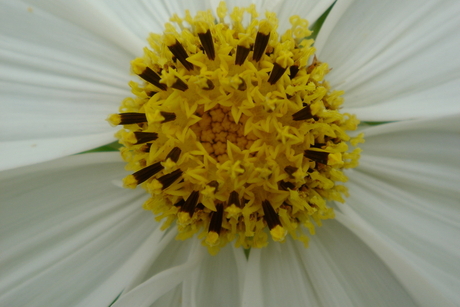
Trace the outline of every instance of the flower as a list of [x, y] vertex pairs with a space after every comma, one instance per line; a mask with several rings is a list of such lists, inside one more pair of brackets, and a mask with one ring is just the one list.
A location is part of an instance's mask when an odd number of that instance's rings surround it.
[[[1, 264], [0, 301], [2, 305], [107, 306], [121, 294], [114, 306], [149, 306], [154, 302], [175, 306], [179, 304], [246, 306], [306, 305], [333, 306], [379, 305], [414, 306], [452, 305], [460, 302], [456, 289], [460, 286], [458, 263], [460, 253], [455, 240], [459, 232], [458, 183], [459, 179], [459, 109], [456, 99], [459, 61], [455, 54], [459, 40], [457, 15], [460, 8], [456, 3], [428, 1], [414, 8], [410, 2], [338, 1], [328, 16], [317, 39], [318, 57], [333, 66], [330, 82], [345, 90], [346, 105], [364, 121], [404, 121], [363, 128], [366, 138], [360, 167], [349, 173], [350, 196], [345, 204], [336, 204], [336, 220], [327, 221], [313, 238], [308, 249], [289, 239], [282, 245], [271, 244], [265, 249], [252, 249], [247, 262], [242, 250], [227, 246], [215, 257], [207, 255], [196, 241], [174, 241], [175, 231], [161, 232], [151, 221], [151, 215], [138, 207], [145, 197], [141, 191], [126, 191], [111, 183], [123, 175], [119, 161], [112, 152], [80, 155], [1, 172]], [[26, 5], [18, 2], [4, 2], [0, 22], [18, 26], [2, 26], [1, 55], [8, 84], [3, 87], [9, 102], [6, 110], [12, 113], [29, 108], [24, 118], [9, 116], [2, 122], [8, 132], [4, 162], [7, 168], [43, 161], [88, 149], [111, 139], [99, 119], [111, 112], [109, 104], [104, 109], [94, 102], [110, 100], [117, 104], [126, 94], [121, 90], [129, 77], [115, 72], [122, 62], [107, 55], [140, 51], [139, 39], [129, 31], [143, 34], [141, 20], [162, 20], [141, 18], [150, 8], [137, 3], [104, 5], [80, 2], [66, 8], [53, 1]], [[169, 17], [157, 7], [150, 14]], [[83, 101], [85, 107], [70, 108], [76, 101]], [[52, 103], [67, 97], [68, 105]], [[67, 108], [74, 112], [67, 117], [62, 111]], [[86, 55], [82, 61], [75, 60], [76, 54]], [[311, 21], [323, 12], [318, 8]]]

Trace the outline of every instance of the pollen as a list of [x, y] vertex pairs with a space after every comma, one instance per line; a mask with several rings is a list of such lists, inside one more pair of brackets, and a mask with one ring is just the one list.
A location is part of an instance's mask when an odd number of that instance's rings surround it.
[[348, 190], [342, 183], [348, 181], [343, 169], [357, 167], [361, 149], [352, 147], [364, 141], [362, 134], [352, 139], [346, 132], [356, 129], [359, 122], [354, 115], [340, 112], [343, 91], [332, 90], [324, 78], [331, 69], [316, 57], [307, 21], [297, 16], [290, 17], [291, 27], [281, 35], [277, 33], [278, 21], [274, 13], [268, 12], [261, 19], [253, 4], [246, 8], [235, 8], [230, 13], [222, 1], [215, 15], [210, 11], [199, 12], [193, 17], [188, 11], [183, 19], [175, 15], [166, 23], [163, 34], [150, 34], [143, 56], [132, 61], [132, 72], [140, 77], [137, 82], [131, 81], [130, 86], [134, 96], [123, 101], [118, 113], [108, 116], [109, 123], [123, 127], [116, 135], [122, 145], [121, 154], [132, 174], [123, 179], [126, 188], [142, 186], [150, 196], [143, 208], [152, 211], [158, 221], [163, 221], [162, 228], [177, 227], [179, 240], [197, 236], [213, 255], [229, 242], [244, 248], [265, 247], [270, 241], [285, 242], [287, 235], [308, 245], [309, 235], [313, 235], [322, 220], [334, 218], [333, 209], [328, 206], [328, 201], [342, 201]]

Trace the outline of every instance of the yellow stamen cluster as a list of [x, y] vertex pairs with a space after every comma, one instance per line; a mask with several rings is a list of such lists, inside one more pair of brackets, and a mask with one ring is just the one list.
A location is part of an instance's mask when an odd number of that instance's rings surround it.
[[[275, 241], [284, 241], [287, 234], [308, 244], [305, 228], [314, 235], [314, 225], [321, 225], [321, 220], [334, 218], [334, 211], [326, 205], [327, 200], [343, 201], [342, 195], [347, 193], [345, 187], [336, 183], [347, 181], [342, 169], [358, 166], [359, 148], [349, 151], [348, 141], [354, 145], [363, 140], [361, 136], [352, 140], [345, 131], [355, 130], [359, 122], [353, 115], [339, 113], [343, 92], [330, 90], [328, 83], [322, 80], [329, 70], [328, 65], [315, 59], [307, 21], [295, 16], [289, 18], [292, 26], [282, 36], [277, 33], [277, 20], [274, 13], [267, 12], [264, 19], [259, 19], [255, 7], [235, 8], [229, 15], [225, 3], [220, 3], [216, 18], [210, 11], [198, 13], [194, 18], [187, 11], [184, 20], [175, 15], [165, 26], [164, 34], [151, 34], [148, 40], [150, 48], [144, 48], [144, 56], [131, 62], [133, 71], [145, 81], [140, 83], [129, 83], [136, 98], [125, 98], [118, 114], [111, 115], [108, 120], [114, 125], [124, 125], [117, 135], [120, 140], [122, 157], [127, 163], [127, 169], [135, 172], [124, 179], [125, 186], [133, 188], [141, 184], [152, 197], [143, 206], [153, 212], [158, 220], [164, 220], [164, 229], [176, 221], [179, 232], [178, 239], [186, 239], [197, 233], [212, 254], [231, 241], [245, 248], [266, 246], [270, 237]], [[244, 25], [245, 14], [248, 20]]]

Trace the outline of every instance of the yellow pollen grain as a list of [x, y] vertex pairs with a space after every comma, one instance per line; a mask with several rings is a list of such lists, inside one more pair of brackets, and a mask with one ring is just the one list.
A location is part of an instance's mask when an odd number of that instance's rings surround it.
[[245, 248], [261, 248], [274, 241], [283, 243], [287, 235], [308, 245], [308, 236], [313, 235], [323, 220], [334, 218], [334, 210], [327, 205], [327, 201], [343, 201], [348, 192], [342, 183], [348, 180], [343, 169], [357, 167], [361, 149], [352, 147], [364, 142], [363, 134], [351, 138], [347, 132], [357, 128], [359, 121], [354, 115], [340, 113], [343, 91], [332, 90], [325, 78], [330, 70], [329, 66], [316, 58], [308, 22], [296, 15], [289, 19], [291, 26], [285, 33], [278, 34], [278, 21], [275, 14], [270, 12], [260, 17], [255, 7], [228, 9], [222, 1], [213, 16], [211, 11], [199, 12], [193, 17], [188, 11], [183, 18], [175, 14], [165, 26], [163, 34], [150, 34], [143, 56], [131, 61], [132, 72], [139, 76], [138, 82], [129, 82], [134, 97], [123, 100], [118, 114], [110, 115], [107, 120], [110, 124], [124, 126], [116, 135], [123, 146], [120, 150], [122, 157], [127, 163], [126, 169], [137, 173], [124, 178], [124, 187], [133, 188], [140, 184], [151, 197], [143, 206], [163, 222], [162, 228], [178, 227], [177, 239], [182, 240], [197, 236], [213, 255], [230, 242]]

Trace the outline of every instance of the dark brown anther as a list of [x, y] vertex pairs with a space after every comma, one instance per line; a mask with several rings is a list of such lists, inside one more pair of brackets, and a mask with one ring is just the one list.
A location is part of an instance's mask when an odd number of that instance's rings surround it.
[[160, 113], [165, 119], [160, 123], [164, 123], [175, 120], [176, 118], [176, 114], [172, 112], [165, 112], [161, 111]]
[[278, 186], [279, 190], [283, 190], [286, 191], [290, 190], [294, 190], [295, 186], [293, 183], [289, 182], [287, 182], [282, 180], [278, 182]]
[[202, 89], [205, 90], [211, 90], [215, 88], [213, 87], [215, 87], [213, 82], [211, 80], [207, 79], [206, 83], [207, 87], [203, 87]]
[[152, 91], [150, 92], [145, 93], [150, 97], [152, 97], [159, 92]]
[[270, 230], [278, 225], [282, 226], [278, 215], [268, 200], [263, 200], [262, 205], [264, 213], [264, 218]]
[[181, 153], [181, 149], [177, 147], [174, 147], [169, 153], [166, 158], [165, 160], [170, 159], [174, 162], [177, 162], [179, 158]]
[[158, 74], [148, 67], [146, 67], [144, 71], [140, 74], [139, 75], [141, 78], [157, 87], [158, 88], [165, 91], [167, 88], [168, 87], [164, 84], [160, 83], [161, 78]]
[[249, 53], [250, 49], [243, 46], [239, 46], [238, 44], [237, 48], [235, 60], [235, 65], [242, 65], [246, 59]]
[[299, 66], [295, 65], [291, 66], [290, 67], [290, 72], [289, 76], [291, 80], [296, 76], [299, 71]]
[[208, 29], [206, 33], [200, 33], [198, 34], [199, 38], [209, 60], [214, 60], [215, 58], [215, 53], [213, 39], [212, 35], [209, 29]]
[[128, 112], [126, 113], [120, 113], [120, 125], [137, 124], [147, 122], [147, 119], [145, 113], [138, 113], [132, 112]]
[[283, 75], [287, 68], [284, 68], [277, 63], [275, 62], [269, 78], [268, 81], [271, 85], [275, 84]]
[[215, 188], [214, 193], [218, 191], [219, 184], [217, 184], [219, 183], [215, 180], [212, 181], [207, 184], [207, 185], [211, 187], [214, 187]]
[[307, 158], [316, 162], [322, 163], [323, 164], [327, 164], [328, 160], [329, 153], [327, 152], [315, 151], [309, 150], [305, 150], [304, 155]]
[[196, 207], [196, 211], [199, 210], [203, 210], [205, 208], [203, 204], [201, 202], [197, 204]]
[[136, 180], [138, 185], [144, 182], [148, 179], [155, 175], [162, 170], [163, 170], [163, 167], [160, 162], [157, 162], [138, 171], [132, 174]]
[[195, 208], [198, 202], [199, 196], [199, 192], [197, 191], [193, 191], [189, 196], [180, 210], [182, 212], [186, 212], [188, 213], [191, 218], [194, 212], [195, 212]]
[[157, 179], [162, 185], [162, 190], [166, 189], [167, 188], [172, 185], [175, 181], [181, 177], [182, 173], [182, 172], [179, 168], [171, 173], [164, 175], [158, 179]]
[[214, 232], [218, 234], [220, 234], [222, 226], [223, 212], [224, 211], [222, 203], [218, 203], [217, 205], [216, 203], [216, 212], [211, 212], [211, 218], [208, 230], [208, 232]]
[[158, 138], [158, 134], [154, 132], [134, 132], [135, 137], [137, 141], [135, 144], [141, 144], [149, 142], [154, 141]]
[[176, 40], [176, 42], [174, 45], [170, 46], [168, 46], [169, 49], [173, 54], [183, 65], [187, 70], [193, 70], [194, 67], [193, 64], [187, 61], [188, 54], [184, 48], [181, 43]]
[[172, 86], [172, 88], [183, 91], [186, 91], [188, 89], [188, 85], [182, 80], [179, 78], [178, 77], [176, 81]]
[[239, 78], [241, 82], [238, 86], [238, 90], [241, 91], [245, 91], [247, 89], [247, 85], [245, 81], [240, 76]]
[[267, 46], [269, 40], [270, 34], [264, 34], [260, 32], [258, 32], [256, 36], [255, 44], [254, 45], [253, 60], [257, 62], [260, 60]]
[[236, 191], [232, 191], [229, 196], [228, 202], [228, 206], [235, 205], [238, 207], [241, 207], [239, 199], [239, 196], [237, 192]]
[[289, 174], [290, 177], [293, 177], [293, 173], [295, 173], [298, 169], [297, 167], [291, 166], [286, 166], [284, 169], [287, 174]]
[[141, 147], [143, 148], [140, 148], [140, 151], [145, 152], [150, 152], [150, 151], [152, 144], [153, 143], [145, 143], [147, 144], [143, 144], [145, 145]]
[[311, 111], [309, 104], [302, 109], [292, 115], [293, 119], [293, 120], [297, 121], [310, 119], [313, 118], [313, 114], [312, 116]]
[[183, 199], [182, 199], [173, 205], [176, 207], [177, 207], [181, 208], [185, 203], [185, 200]]

